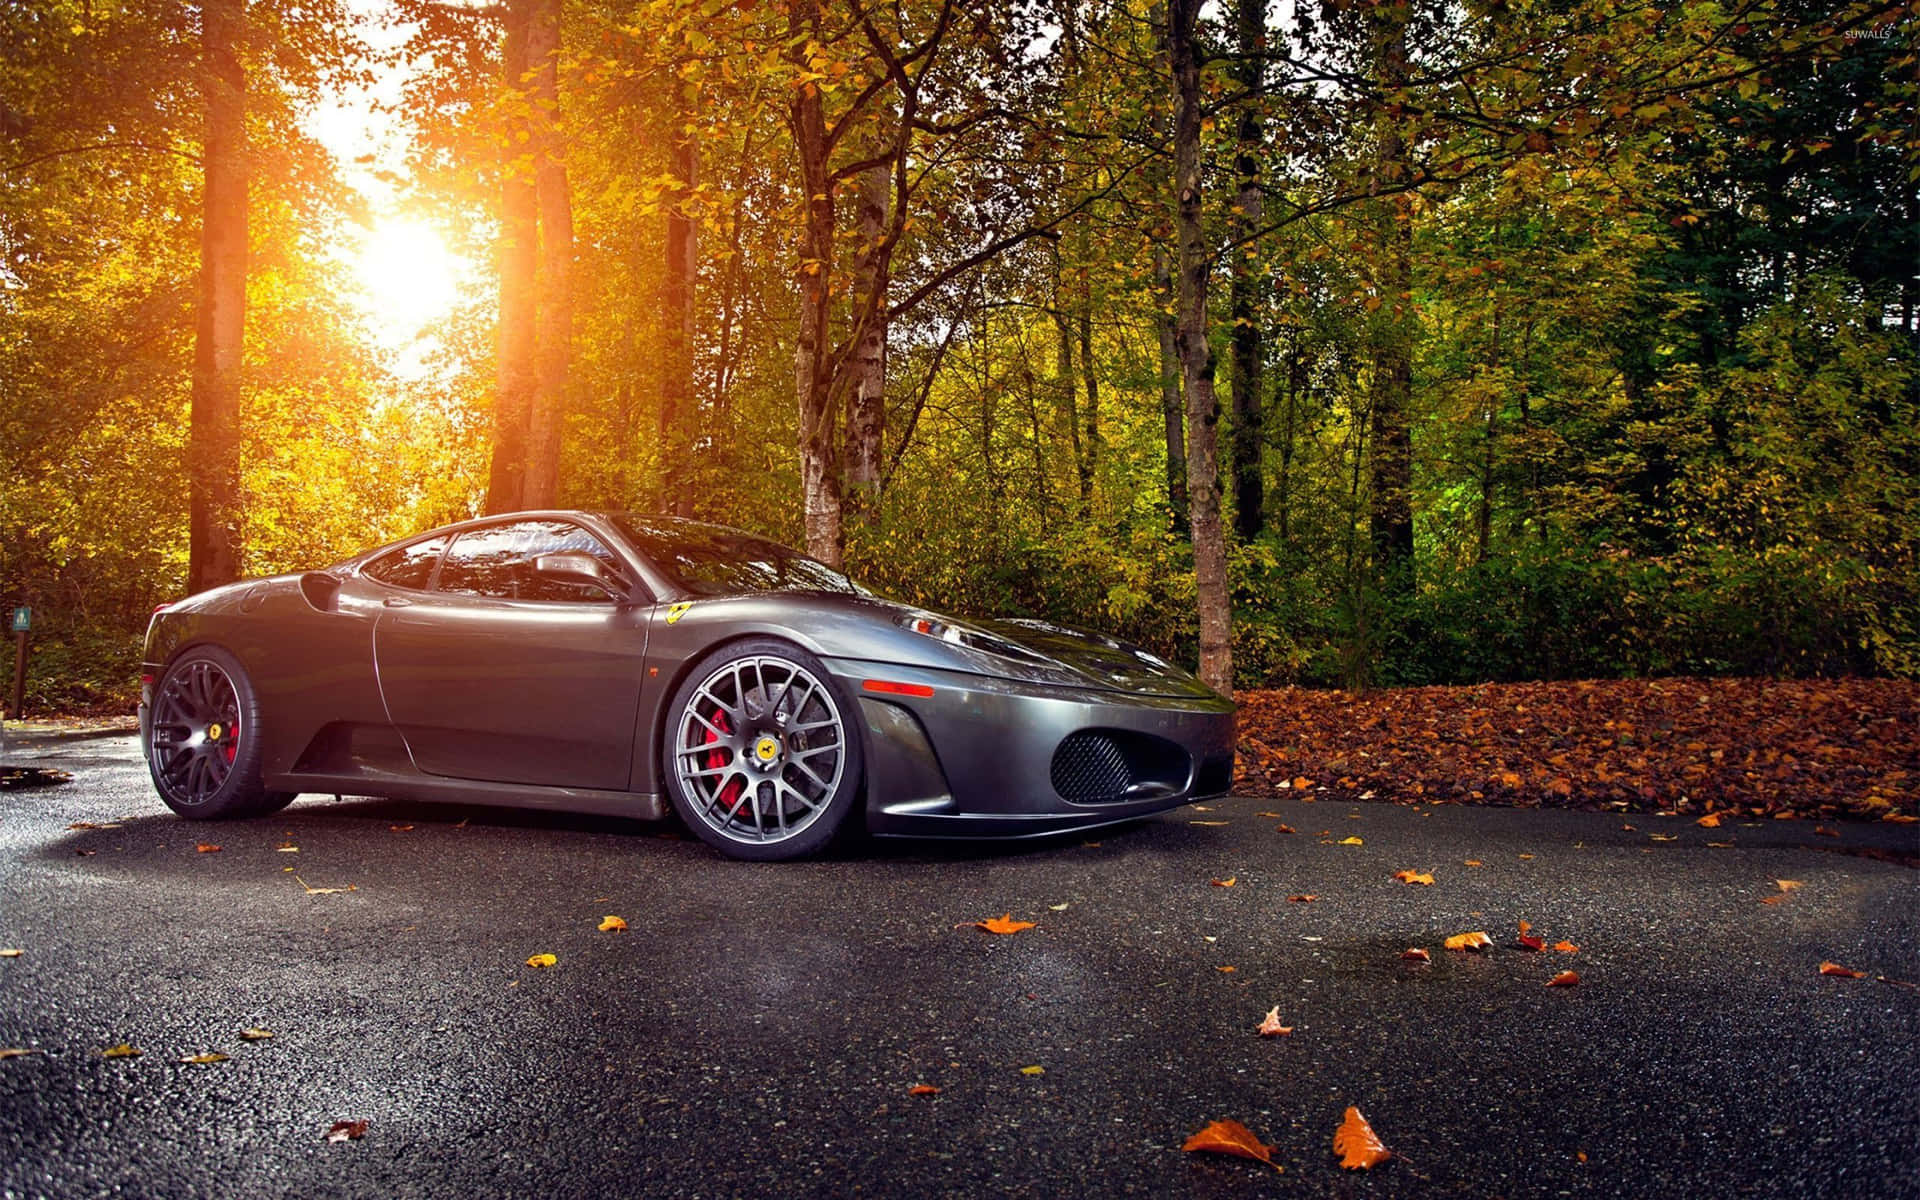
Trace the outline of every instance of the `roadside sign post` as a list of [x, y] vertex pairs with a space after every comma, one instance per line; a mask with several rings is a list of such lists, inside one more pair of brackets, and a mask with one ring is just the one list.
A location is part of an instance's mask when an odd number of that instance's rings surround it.
[[25, 681], [28, 653], [28, 637], [31, 626], [31, 607], [20, 606], [13, 609], [11, 626], [16, 638], [16, 653], [13, 683], [12, 703], [10, 716], [17, 721], [23, 717]]

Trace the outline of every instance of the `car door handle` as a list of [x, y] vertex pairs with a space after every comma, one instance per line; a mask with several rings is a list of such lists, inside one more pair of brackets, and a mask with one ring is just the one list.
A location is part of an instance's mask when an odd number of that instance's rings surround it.
[[411, 606], [413, 602], [412, 600], [404, 597], [388, 597], [383, 602], [384, 606], [388, 608], [399, 608]]

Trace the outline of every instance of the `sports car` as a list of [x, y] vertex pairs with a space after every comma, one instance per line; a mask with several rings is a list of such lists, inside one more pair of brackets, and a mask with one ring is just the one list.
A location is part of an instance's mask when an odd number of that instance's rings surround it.
[[484, 518], [435, 529], [324, 569], [231, 584], [164, 606], [152, 616], [143, 653], [140, 737], [161, 800], [186, 818], [242, 817], [273, 812], [302, 792], [538, 807], [661, 820], [669, 805], [705, 843], [734, 858], [769, 860], [807, 856], [859, 825], [878, 835], [962, 837], [1043, 835], [1125, 821], [1226, 791], [1232, 775], [1235, 706], [1184, 671], [1134, 645], [1033, 620], [967, 621], [880, 598], [829, 566], [774, 542], [724, 526], [621, 512], [539, 511]]

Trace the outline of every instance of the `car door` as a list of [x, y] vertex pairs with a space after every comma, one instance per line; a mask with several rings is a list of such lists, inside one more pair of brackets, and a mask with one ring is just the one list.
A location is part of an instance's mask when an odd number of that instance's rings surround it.
[[591, 552], [622, 577], [631, 573], [589, 530], [561, 519], [532, 519], [466, 529], [447, 547], [428, 590], [388, 596], [375, 628], [375, 661], [389, 718], [399, 730], [418, 769], [434, 775], [486, 781], [612, 790], [628, 789], [643, 676], [649, 603], [619, 602], [592, 587], [540, 577], [532, 570], [534, 556], [565, 551]]

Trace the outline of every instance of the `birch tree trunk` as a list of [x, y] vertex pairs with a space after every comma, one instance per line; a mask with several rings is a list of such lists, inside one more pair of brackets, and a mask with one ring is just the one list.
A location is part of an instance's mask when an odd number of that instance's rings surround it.
[[892, 163], [881, 163], [860, 172], [856, 221], [859, 250], [854, 265], [853, 291], [854, 337], [848, 364], [849, 413], [846, 472], [849, 508], [869, 518], [877, 511], [883, 474], [887, 327], [888, 260], [885, 250], [893, 185]]
[[[805, 202], [799, 270], [800, 309], [794, 361], [805, 538], [809, 555], [838, 567], [844, 555], [843, 503], [828, 361], [831, 354], [828, 283], [833, 266], [835, 215], [828, 159], [829, 151], [822, 98], [816, 84], [807, 81], [795, 88], [789, 110], [789, 123], [797, 153]], [[819, 32], [818, 0], [798, 0], [791, 15], [788, 56], [798, 67], [806, 69], [806, 43]]]
[[240, 577], [241, 519], [239, 431], [248, 241], [248, 165], [244, 124], [246, 84], [236, 45], [245, 15], [244, 0], [206, 0], [202, 7], [202, 59], [200, 77], [205, 118], [203, 220], [188, 454], [190, 503], [188, 589], [194, 593]]
[[[686, 425], [693, 420], [695, 377], [693, 323], [699, 228], [689, 208], [698, 179], [696, 138], [685, 131], [694, 121], [698, 101], [694, 85], [683, 80], [676, 85], [676, 111], [673, 119], [671, 168], [675, 177], [675, 198], [666, 210], [666, 250], [662, 321], [665, 334], [657, 440], [660, 462], [661, 508], [683, 517], [692, 515], [692, 465], [687, 459], [691, 440]], [[729, 325], [722, 333], [722, 357], [731, 352]]]
[[1189, 520], [1194, 555], [1199, 633], [1199, 677], [1222, 694], [1231, 694], [1233, 680], [1230, 617], [1217, 450], [1219, 408], [1214, 385], [1215, 362], [1208, 335], [1207, 307], [1211, 265], [1203, 222], [1201, 140], [1202, 107], [1201, 52], [1194, 37], [1201, 0], [1172, 0], [1169, 6], [1168, 53], [1174, 93], [1174, 138], [1179, 300], [1174, 336], [1186, 393]]

